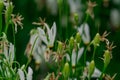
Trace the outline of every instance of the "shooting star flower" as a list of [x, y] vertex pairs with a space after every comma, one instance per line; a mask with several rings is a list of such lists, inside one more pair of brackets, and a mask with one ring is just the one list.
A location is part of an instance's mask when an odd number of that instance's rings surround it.
[[87, 23], [85, 23], [81, 25], [78, 29], [78, 30], [82, 37], [83, 42], [86, 44], [88, 44], [90, 41], [90, 34], [89, 27]]

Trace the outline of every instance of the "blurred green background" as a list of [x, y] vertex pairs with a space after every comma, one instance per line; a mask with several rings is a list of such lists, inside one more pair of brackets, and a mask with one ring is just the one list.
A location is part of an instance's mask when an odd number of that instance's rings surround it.
[[[39, 17], [44, 18], [46, 18], [46, 22], [50, 25], [55, 21], [57, 24], [58, 30], [57, 32], [59, 33], [60, 26], [62, 26], [62, 33], [58, 34], [57, 35], [57, 39], [63, 41], [65, 41], [65, 39], [69, 39], [69, 37], [75, 33], [75, 31], [73, 27], [73, 23], [71, 23], [69, 19], [68, 22], [66, 22], [65, 23], [66, 17], [66, 15], [68, 19], [72, 15], [71, 11], [71, 7], [78, 7], [78, 9], [77, 9], [79, 13], [78, 14], [80, 15], [79, 22], [78, 26], [83, 23], [84, 20], [86, 15], [85, 12], [87, 8], [87, 0], [63, 0], [62, 7], [61, 7], [63, 19], [64, 19], [63, 21], [63, 25], [59, 25], [59, 20], [61, 19], [59, 12], [58, 7], [57, 0], [12, 0], [14, 5], [14, 11], [12, 11], [16, 14], [19, 13], [24, 16], [23, 25], [23, 29], [18, 31], [18, 32], [16, 35], [17, 59], [20, 63], [21, 64], [25, 64], [27, 60], [27, 59], [24, 53], [27, 44], [29, 40], [30, 36], [29, 34], [31, 29], [38, 27], [34, 25], [33, 26], [32, 22], [37, 22], [39, 19]], [[117, 73], [115, 80], [119, 80], [120, 78], [120, 0], [93, 0], [91, 1], [96, 1], [97, 5], [94, 9], [94, 19], [93, 19], [89, 17], [87, 23], [89, 24], [91, 37], [92, 40], [94, 36], [98, 31], [101, 35], [106, 30], [111, 33], [110, 34], [108, 37], [110, 40], [111, 42], [112, 40], [117, 47], [113, 50], [112, 54], [113, 56], [113, 57], [109, 66], [107, 70], [107, 73], [111, 74], [109, 75], [114, 75], [114, 73]], [[96, 58], [96, 66], [101, 70], [102, 67], [101, 66], [102, 64], [100, 59]], [[71, 5], [67, 2], [71, 1], [76, 2], [75, 4]], [[98, 50], [98, 54], [95, 55], [98, 56], [99, 56], [103, 51]], [[39, 71], [35, 73], [37, 74], [38, 72], [40, 75]], [[52, 13], [52, 8], [53, 8], [53, 12]], [[79, 2], [81, 3], [77, 3], [77, 1]], [[73, 12], [75, 8], [73, 8]], [[68, 24], [66, 26], [66, 23]], [[101, 47], [100, 47], [101, 49], [103, 48]], [[56, 11], [54, 11], [55, 10], [56, 8]]]

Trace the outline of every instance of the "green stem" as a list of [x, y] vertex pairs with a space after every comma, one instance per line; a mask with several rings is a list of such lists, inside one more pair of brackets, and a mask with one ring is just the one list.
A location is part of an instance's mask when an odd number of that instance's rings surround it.
[[5, 28], [4, 32], [7, 34], [8, 27], [8, 23], [7, 22]]
[[100, 76], [99, 80], [102, 80], [102, 78], [106, 68], [103, 68], [103, 70]]
[[[15, 60], [16, 62], [16, 45], [15, 47], [16, 43], [15, 38], [15, 33], [14, 24], [12, 23], [13, 34], [13, 38], [14, 50]], [[16, 67], [16, 64], [15, 65]]]
[[[38, 38], [38, 36], [36, 37], [31, 50], [30, 55], [31, 56], [34, 48], [36, 42]], [[31, 58], [27, 61], [25, 68], [25, 70], [31, 61]]]
[[84, 22], [88, 22], [87, 21], [89, 17], [89, 14], [87, 14]]
[[0, 12], [0, 35], [2, 31], [2, 12]]
[[68, 15], [68, 6], [67, 2], [69, 1], [65, 0], [64, 0], [65, 2], [65, 9], [66, 19], [66, 23], [67, 21], [65, 28], [66, 26], [66, 36], [68, 39], [69, 33], [68, 20], [69, 16]]
[[91, 75], [89, 75], [88, 80], [91, 80]]
[[72, 69], [73, 71], [72, 62], [72, 49], [70, 49], [70, 64], [71, 70], [70, 68], [71, 72], [70, 70], [71, 74], [72, 80], [73, 78], [73, 73]]
[[91, 42], [87, 47], [84, 52], [84, 68], [86, 65], [86, 55], [87, 51], [91, 44]]
[[62, 30], [61, 21], [62, 17], [61, 19], [62, 15], [62, 3], [57, 4], [59, 5], [59, 32], [61, 37], [62, 35]]
[[94, 46], [93, 57], [92, 55], [92, 60], [94, 60], [96, 49], [98, 47]]
[[76, 74], [76, 69], [78, 57], [79, 46], [81, 42], [81, 40], [79, 44], [75, 44], [77, 45], [76, 57], [76, 61], [75, 72], [75, 76]]

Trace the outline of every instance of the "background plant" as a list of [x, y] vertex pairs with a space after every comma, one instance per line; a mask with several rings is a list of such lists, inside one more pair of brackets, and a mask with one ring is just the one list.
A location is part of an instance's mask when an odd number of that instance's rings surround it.
[[[97, 4], [94, 8], [92, 13], [94, 13], [94, 19], [89, 16], [87, 18], [87, 22], [85, 16], [88, 16], [84, 13], [87, 9], [87, 0], [79, 0], [72, 1], [70, 2], [66, 0], [61, 2], [60, 5], [62, 5], [61, 10], [61, 15], [62, 17], [59, 18], [58, 16], [59, 14], [53, 11], [57, 9], [55, 6], [52, 13], [52, 11], [49, 6], [52, 6], [49, 4], [51, 3], [53, 7], [53, 3], [56, 6], [57, 1], [53, 1], [45, 0], [47, 1], [38, 0], [37, 4], [38, 4], [38, 6], [36, 6], [35, 0], [28, 0], [30, 1], [24, 0], [25, 1], [19, 0], [13, 0], [13, 1], [15, 5], [13, 12], [17, 14], [19, 11], [24, 17], [24, 22], [23, 20], [24, 25], [24, 29], [20, 31], [15, 35], [16, 39], [15, 43], [16, 48], [17, 62], [18, 60], [21, 65], [26, 64], [27, 60], [24, 54], [26, 46], [29, 40], [29, 34], [31, 29], [36, 28], [36, 26], [31, 24], [31, 23], [35, 21], [37, 22], [38, 17], [46, 18], [46, 24], [47, 22], [50, 26], [50, 28], [55, 20], [57, 27], [57, 34], [58, 32], [56, 39], [64, 43], [67, 43], [66, 38], [69, 39], [70, 39], [71, 36], [75, 36], [76, 32], [76, 28], [75, 30], [73, 26], [75, 26], [75, 28], [86, 22], [89, 26], [90, 30], [90, 36], [91, 40], [92, 40], [97, 32], [99, 32], [99, 34], [101, 34], [106, 30], [112, 33], [106, 38], [109, 38], [110, 42], [113, 41], [115, 42], [113, 43], [117, 46], [114, 50], [113, 48], [113, 57], [106, 71], [108, 73], [112, 76], [115, 73], [120, 72], [118, 71], [119, 65], [119, 37], [117, 37], [119, 34], [119, 11], [119, 0], [117, 3], [116, 0], [107, 1], [107, 0], [100, 1], [96, 1], [96, 5]], [[101, 53], [105, 53], [103, 51], [103, 49], [105, 49], [104, 43], [101, 43], [101, 47], [100, 45], [96, 50], [95, 61], [97, 68], [99, 68], [102, 72], [102, 59], [96, 57], [98, 56], [103, 57]], [[12, 36], [11, 30], [13, 30], [9, 26], [9, 29], [7, 33], [7, 37], [10, 42], [14, 43]], [[34, 71], [34, 77], [35, 79], [37, 78], [36, 74], [37, 75], [39, 76], [42, 71], [41, 66], [40, 69], [38, 71]], [[88, 52], [91, 53], [87, 55], [87, 61], [91, 61], [92, 52], [89, 52], [89, 48], [90, 49], [88, 46]], [[74, 17], [76, 14], [76, 12], [78, 17], [80, 18], [76, 19], [77, 21], [74, 20]], [[61, 20], [59, 19], [61, 18], [65, 23], [60, 24]], [[34, 65], [35, 64], [31, 62], [30, 64], [34, 70], [33, 64]], [[53, 68], [48, 70], [51, 72], [55, 71]], [[67, 23], [67, 27], [59, 27], [60, 25], [62, 26], [66, 26], [66, 21]], [[115, 79], [119, 78], [119, 73], [118, 73]], [[45, 6], [48, 6], [46, 7], [45, 7], [44, 3], [50, 3]], [[77, 4], [82, 4], [82, 6], [76, 5]], [[60, 28], [65, 31], [63, 31], [63, 32], [58, 28]], [[51, 49], [55, 51], [56, 51], [56, 48]], [[55, 42], [55, 46], [57, 46], [57, 42]], [[116, 16], [113, 16], [117, 14], [117, 18], [114, 17]], [[92, 45], [90, 47], [94, 49]], [[4, 28], [1, 30], [4, 31]], [[3, 24], [4, 26], [4, 22], [3, 20]], [[39, 6], [41, 4], [43, 5]], [[82, 17], [82, 18], [80, 17], [81, 15]], [[113, 22], [114, 20], [115, 22], [115, 23]], [[40, 78], [42, 78], [41, 75]], [[74, 14], [75, 12], [75, 15], [72, 14]], [[33, 59], [32, 61], [34, 62]], [[47, 75], [46, 73], [45, 76]], [[67, 7], [66, 5], [67, 3]], [[21, 59], [22, 57], [22, 61]], [[81, 62], [83, 62], [82, 60]], [[112, 65], [113, 67], [111, 67]], [[112, 68], [114, 67], [114, 69]], [[29, 6], [30, 5], [32, 6]], [[64, 10], [65, 9], [67, 10]], [[89, 13], [89, 10], [88, 11]], [[111, 16], [108, 16], [109, 15]], [[82, 46], [82, 43], [81, 44]]]

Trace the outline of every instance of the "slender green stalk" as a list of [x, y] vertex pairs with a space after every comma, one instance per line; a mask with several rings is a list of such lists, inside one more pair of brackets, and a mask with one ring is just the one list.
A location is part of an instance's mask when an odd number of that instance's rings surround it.
[[68, 27], [69, 29], [68, 24], [68, 17], [69, 19], [68, 12], [68, 6], [67, 2], [69, 1], [65, 0], [63, 0], [65, 1], [65, 10], [66, 14], [65, 12], [66, 16], [66, 23], [67, 21], [65, 28], [66, 26], [66, 36], [68, 39], [68, 34], [69, 32], [68, 29], [69, 31]]
[[88, 78], [88, 80], [91, 80], [91, 75], [89, 75]]
[[92, 60], [94, 60], [96, 49], [98, 47], [94, 46], [93, 57], [92, 55]]
[[91, 42], [86, 48], [83, 54], [84, 54], [84, 68], [86, 65], [86, 55], [87, 51], [91, 44]]
[[87, 14], [84, 22], [88, 22], [87, 21], [89, 17], [89, 14]]
[[8, 26], [10, 25], [6, 24], [4, 32], [6, 33], [4, 34], [7, 34]]
[[105, 69], [104, 67], [100, 76], [99, 80], [102, 80], [103, 75], [105, 71]]
[[2, 31], [2, 13], [0, 11], [0, 35]]
[[62, 16], [62, 6], [63, 2], [61, 1], [62, 2], [58, 3], [59, 15], [59, 31], [61, 37], [62, 35], [62, 28], [61, 24]]
[[[84, 55], [84, 68], [86, 64], [86, 53], [88, 48], [90, 47], [91, 43], [90, 43], [85, 50]], [[88, 22], [87, 21], [89, 17], [89, 14], [87, 14], [84, 22]], [[84, 33], [84, 32], [83, 31], [83, 33]]]
[[75, 73], [74, 73], [76, 76], [76, 69], [78, 56], [78, 48], [77, 46], [76, 54], [76, 58], [75, 69]]
[[[14, 24], [12, 23], [13, 35], [13, 37], [14, 49], [15, 60], [16, 62], [16, 47], [15, 44], [16, 46], [15, 35], [15, 31]], [[15, 65], [16, 67], [16, 64]]]
[[70, 68], [71, 71], [70, 71], [72, 79], [73, 79], [73, 73], [72, 69], [73, 71], [72, 62], [72, 50], [70, 48], [70, 66], [71, 70]]

